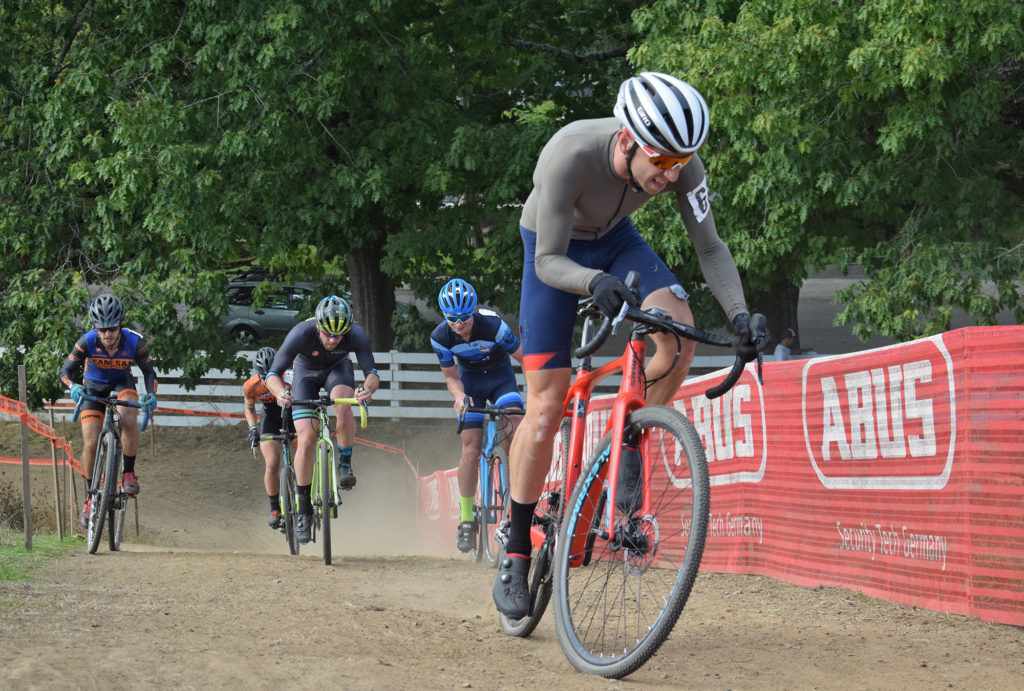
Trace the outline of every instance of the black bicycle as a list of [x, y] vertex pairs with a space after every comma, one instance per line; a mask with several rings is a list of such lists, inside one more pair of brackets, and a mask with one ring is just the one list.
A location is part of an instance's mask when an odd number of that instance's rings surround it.
[[105, 519], [108, 523], [108, 546], [111, 551], [119, 550], [123, 533], [129, 499], [135, 507], [136, 527], [138, 532], [138, 513], [136, 496], [124, 493], [120, 480], [123, 457], [120, 433], [120, 417], [116, 410], [118, 406], [143, 409], [143, 417], [139, 425], [140, 432], [147, 428], [151, 411], [148, 407], [135, 401], [119, 400], [116, 392], [111, 392], [106, 398], [83, 392], [82, 398], [77, 402], [72, 417], [72, 422], [79, 419], [82, 404], [87, 400], [103, 404], [106, 408], [103, 425], [97, 445], [91, 483], [89, 488], [90, 508], [87, 532], [87, 544], [89, 553], [96, 553], [101, 540]]
[[268, 437], [278, 443], [281, 449], [281, 460], [279, 474], [279, 500], [281, 519], [279, 530], [285, 535], [290, 554], [295, 555], [299, 554], [300, 546], [295, 531], [295, 521], [297, 513], [297, 487], [295, 471], [292, 459], [292, 445], [296, 435], [294, 430], [283, 424], [279, 432]]

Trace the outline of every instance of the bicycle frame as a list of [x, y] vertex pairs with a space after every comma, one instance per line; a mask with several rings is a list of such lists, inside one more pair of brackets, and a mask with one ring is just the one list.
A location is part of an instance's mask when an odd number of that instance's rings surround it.
[[[645, 378], [644, 373], [647, 345], [643, 335], [634, 328], [622, 355], [597, 369], [591, 369], [589, 356], [585, 358], [578, 369], [565, 399], [564, 411], [572, 420], [568, 449], [563, 453], [565, 467], [560, 470], [565, 479], [565, 493], [569, 494], [579, 478], [584, 461], [584, 446], [586, 431], [586, 419], [593, 390], [603, 379], [622, 373], [623, 377], [602, 436], [612, 430], [612, 439], [609, 463], [606, 469], [610, 475], [609, 496], [616, 496], [623, 431], [628, 414], [647, 405], [644, 393]], [[545, 538], [544, 528], [534, 525], [531, 530], [531, 540], [534, 548], [539, 548]], [[586, 535], [576, 535], [572, 546], [571, 554], [582, 554]], [[608, 502], [608, 522], [613, 526], [616, 513], [615, 502]], [[643, 487], [643, 508], [648, 507], [650, 487]], [[564, 514], [566, 495], [560, 504], [559, 517]], [[593, 516], [583, 513], [583, 520], [592, 522]], [[573, 561], [574, 566], [581, 565], [581, 558]]]
[[[137, 402], [128, 400], [119, 400], [113, 391], [104, 398], [86, 392], [75, 405], [71, 421], [79, 420], [83, 403], [88, 400], [100, 403], [105, 406], [104, 418], [97, 443], [93, 466], [92, 482], [88, 492], [92, 499], [87, 539], [89, 552], [94, 554], [101, 539], [104, 520], [108, 519], [108, 545], [113, 552], [119, 548], [128, 495], [124, 494], [119, 477], [124, 464], [120, 431], [120, 418], [115, 408], [122, 406], [145, 410], [138, 430], [145, 431], [150, 417], [150, 410]], [[100, 457], [103, 450], [111, 444], [114, 449], [113, 459], [110, 463]], [[121, 512], [118, 525], [114, 525], [115, 512]], [[103, 479], [102, 487], [99, 481], [102, 475]], [[137, 520], [137, 506], [136, 502], [136, 524]]]
[[329, 520], [337, 516], [336, 507], [342, 504], [337, 485], [337, 458], [335, 452], [335, 444], [330, 435], [328, 405], [358, 405], [360, 409], [360, 422], [363, 429], [366, 425], [366, 405], [354, 397], [342, 398], [332, 398], [323, 395], [320, 399], [294, 400], [293, 405], [314, 405], [318, 422], [310, 496], [313, 509], [313, 540], [318, 529], [323, 532], [323, 553], [325, 564], [331, 564]]

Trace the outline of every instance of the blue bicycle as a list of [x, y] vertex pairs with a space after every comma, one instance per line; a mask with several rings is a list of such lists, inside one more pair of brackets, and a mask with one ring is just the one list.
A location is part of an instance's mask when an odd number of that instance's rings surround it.
[[504, 544], [500, 527], [507, 514], [509, 483], [508, 477], [509, 469], [508, 455], [502, 444], [511, 434], [513, 429], [512, 421], [508, 419], [509, 415], [521, 416], [526, 411], [520, 406], [503, 407], [485, 406], [470, 406], [468, 397], [463, 404], [463, 414], [459, 416], [457, 434], [462, 432], [466, 413], [479, 413], [487, 418], [484, 440], [479, 459], [479, 470], [476, 497], [474, 505], [474, 517], [477, 524], [475, 544], [470, 553], [475, 562], [483, 560], [491, 567], [496, 567]]

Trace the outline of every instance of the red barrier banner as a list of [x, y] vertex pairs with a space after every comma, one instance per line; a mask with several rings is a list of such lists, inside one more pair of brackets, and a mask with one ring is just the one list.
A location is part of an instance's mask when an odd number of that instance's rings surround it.
[[[1024, 326], [966, 328], [917, 341], [848, 355], [765, 364], [763, 387], [749, 365], [736, 387], [720, 399], [708, 401], [703, 390], [724, 378], [724, 371], [685, 382], [672, 404], [694, 423], [706, 449], [712, 486], [708, 537], [701, 568], [706, 571], [758, 574], [805, 586], [838, 585], [889, 601], [1024, 626]], [[602, 433], [610, 405], [608, 398], [594, 400], [588, 422], [588, 453]], [[676, 462], [671, 449], [657, 460], [656, 482], [680, 485], [673, 473]], [[676, 526], [660, 526], [665, 548], [671, 549], [673, 528], [679, 537], [688, 528], [681, 516]]]

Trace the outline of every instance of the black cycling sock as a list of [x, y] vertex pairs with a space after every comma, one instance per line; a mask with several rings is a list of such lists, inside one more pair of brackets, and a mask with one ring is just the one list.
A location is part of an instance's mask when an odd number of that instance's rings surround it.
[[530, 556], [532, 551], [532, 546], [530, 536], [532, 521], [537, 502], [522, 504], [510, 499], [510, 527], [508, 539], [505, 550], [507, 554]]
[[352, 451], [352, 446], [344, 447], [337, 445], [337, 447], [339, 458], [339, 463], [346, 465], [351, 465]]
[[87, 478], [83, 477], [83, 481], [85, 489], [85, 494], [84, 496], [88, 497], [91, 485], [91, 478]]
[[280, 511], [280, 495], [268, 495], [268, 499], [270, 504], [271, 511]]
[[135, 466], [136, 456], [123, 455], [123, 473], [131, 472], [134, 473], [135, 471]]
[[298, 498], [297, 507], [297, 512], [301, 514], [312, 514], [312, 507], [310, 495], [311, 488], [311, 484], [309, 485], [297, 485]]

